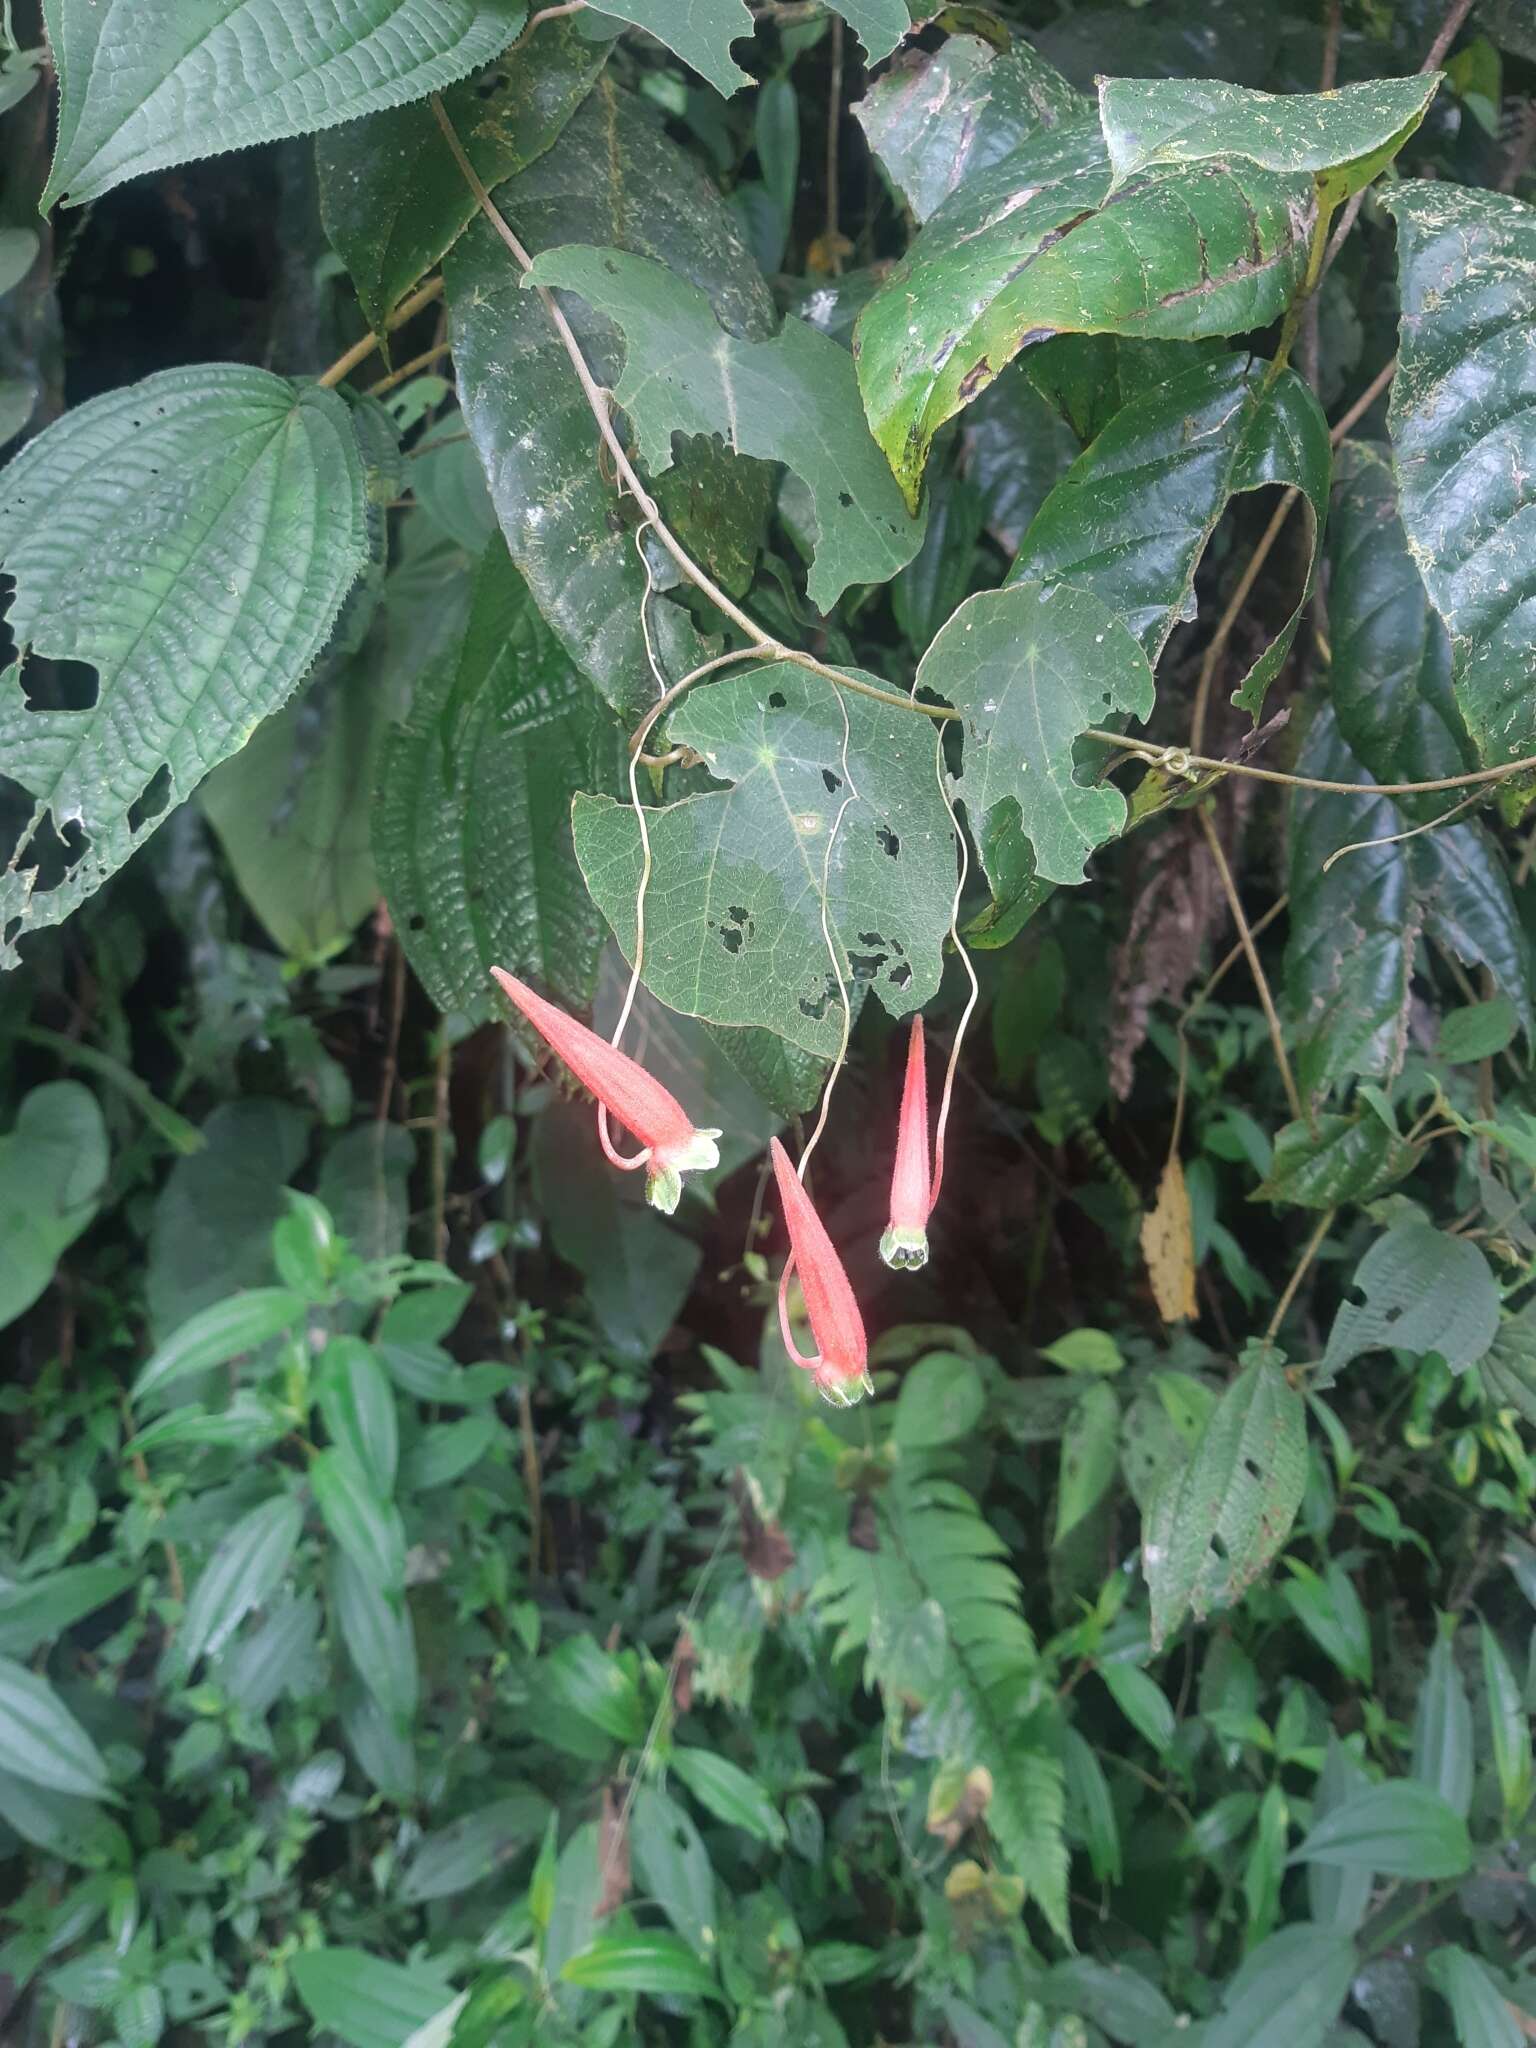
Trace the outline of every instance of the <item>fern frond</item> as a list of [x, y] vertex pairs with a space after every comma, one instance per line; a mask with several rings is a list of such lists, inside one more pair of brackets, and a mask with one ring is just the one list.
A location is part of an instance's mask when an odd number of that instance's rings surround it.
[[889, 1704], [921, 1709], [930, 1743], [947, 1759], [986, 1766], [995, 1786], [986, 1819], [1001, 1853], [1062, 1938], [1067, 1939], [1067, 1855], [1064, 1838], [1064, 1778], [1055, 1710], [1043, 1687], [1036, 1645], [1020, 1608], [1020, 1588], [1003, 1546], [964, 1487], [930, 1473], [898, 1471], [877, 1500], [877, 1550], [838, 1543], [814, 1595], [821, 1617], [839, 1630], [833, 1654], [863, 1650], [867, 1682], [879, 1688]]

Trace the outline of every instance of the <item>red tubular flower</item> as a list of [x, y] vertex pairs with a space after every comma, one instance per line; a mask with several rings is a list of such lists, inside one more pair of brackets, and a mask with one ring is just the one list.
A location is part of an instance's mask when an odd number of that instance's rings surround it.
[[[864, 1393], [873, 1391], [867, 1372], [867, 1341], [860, 1311], [845, 1270], [821, 1220], [777, 1137], [769, 1143], [792, 1250], [779, 1287], [779, 1311], [782, 1339], [793, 1362], [814, 1374], [817, 1386], [827, 1398], [850, 1406]], [[805, 1358], [794, 1344], [785, 1300], [791, 1270], [797, 1268], [818, 1356]]]
[[921, 1013], [912, 1017], [891, 1194], [889, 1225], [880, 1242], [880, 1258], [893, 1269], [915, 1269], [927, 1264], [928, 1252], [926, 1226], [933, 1202], [931, 1195], [925, 1052]]
[[492, 967], [492, 974], [507, 997], [607, 1111], [636, 1137], [644, 1148], [638, 1156], [626, 1160], [612, 1148], [600, 1113], [599, 1134], [610, 1162], [624, 1169], [647, 1167], [647, 1200], [664, 1213], [673, 1213], [680, 1197], [682, 1173], [718, 1166], [718, 1130], [697, 1129], [672, 1094], [637, 1062], [502, 969]]

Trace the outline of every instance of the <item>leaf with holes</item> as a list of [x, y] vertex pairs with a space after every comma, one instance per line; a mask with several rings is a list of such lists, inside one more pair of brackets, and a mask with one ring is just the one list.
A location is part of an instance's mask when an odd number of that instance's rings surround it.
[[412, 966], [439, 1008], [477, 1018], [492, 1014], [489, 970], [493, 964], [539, 983], [572, 1007], [590, 1003], [605, 927], [581, 884], [572, 856], [570, 810], [577, 789], [622, 788], [622, 735], [535, 607], [498, 534], [481, 562], [468, 626], [458, 653], [421, 673], [408, 719], [386, 737], [380, 760], [373, 838], [387, 903]]
[[723, 332], [706, 295], [655, 262], [617, 250], [571, 245], [538, 257], [525, 283], [574, 290], [625, 333], [625, 363], [612, 394], [631, 422], [643, 463], [657, 477], [671, 465], [673, 433], [719, 436], [730, 452], [785, 463], [808, 488], [817, 537], [807, 591], [816, 608], [828, 611], [851, 584], [884, 582], [913, 557], [922, 538], [922, 522], [909, 517], [858, 409], [856, 379], [846, 350], [791, 314], [771, 341], [742, 340]]
[[[1346, 442], [1339, 455], [1328, 529], [1328, 604], [1332, 658], [1329, 675], [1330, 695], [1344, 741], [1374, 778], [1385, 781], [1436, 780], [1476, 766], [1477, 757], [1454, 697], [1450, 637], [1431, 603], [1398, 514], [1396, 485], [1385, 453], [1365, 443]], [[1392, 800], [1408, 819], [1423, 822], [1443, 814], [1455, 795], [1439, 792]]]
[[1312, 172], [1329, 206], [1368, 183], [1391, 160], [1418, 127], [1442, 80], [1436, 74], [1358, 82], [1324, 93], [1268, 94], [1216, 79], [1119, 77], [1099, 80], [1099, 115], [1117, 186], [1151, 166], [1242, 159], [1274, 172]]
[[[52, 708], [29, 700], [19, 661], [0, 675], [0, 758], [38, 807], [12, 854], [0, 894], [0, 966], [16, 966], [18, 933], [60, 922], [112, 874], [216, 763], [239, 751], [257, 723], [286, 702], [324, 643], [370, 554], [368, 479], [350, 409], [338, 395], [244, 365], [170, 370], [76, 408], [21, 450], [0, 475], [0, 562], [16, 582], [8, 623], [19, 647], [37, 655], [92, 664], [99, 680], [90, 709]], [[58, 836], [54, 847], [37, 842], [45, 822]]]
[[1112, 787], [1085, 787], [1076, 775], [1073, 750], [1079, 736], [1117, 711], [1145, 719], [1154, 707], [1154, 682], [1146, 657], [1123, 622], [1087, 591], [1020, 582], [1001, 591], [978, 593], [959, 607], [932, 644], [919, 666], [917, 684], [953, 704], [963, 717], [966, 738], [964, 764], [956, 785], [986, 859], [985, 821], [999, 804], [1016, 802], [1024, 834], [1033, 848], [1036, 877], [1060, 883], [1081, 882], [1087, 855], [1120, 832], [1127, 814], [1124, 798]]
[[1021, 38], [1000, 51], [981, 36], [953, 33], [937, 51], [887, 68], [853, 110], [871, 149], [917, 221], [922, 222], [965, 180], [1008, 156], [1036, 133], [1087, 113], [1085, 98]]
[[1150, 1592], [1154, 1648], [1162, 1646], [1191, 1610], [1198, 1619], [1233, 1602], [1258, 1577], [1285, 1541], [1303, 1494], [1307, 1466], [1305, 1403], [1276, 1364], [1263, 1361], [1247, 1367], [1227, 1388], [1207, 1422], [1192, 1456], [1164, 1482], [1146, 1519], [1141, 1557]]
[[[351, 275], [366, 319], [381, 333], [389, 313], [442, 256], [476, 215], [477, 205], [429, 104], [418, 102], [325, 131], [315, 142], [320, 203], [326, 234]], [[543, 23], [525, 44], [443, 93], [443, 104], [476, 173], [488, 190], [525, 168], [551, 147], [607, 62], [608, 46], [564, 19]]]
[[337, 0], [294, 21], [279, 0], [224, 0], [214, 14], [171, 0], [45, 0], [44, 14], [60, 88], [57, 148], [41, 207], [94, 200], [128, 178], [225, 151], [303, 134], [427, 96], [484, 65], [513, 39], [527, 16], [523, 0]]
[[[655, 37], [726, 96], [755, 81], [731, 55], [731, 44], [753, 37], [755, 22], [745, 0], [615, 0], [602, 11]], [[863, 42], [867, 62], [872, 65], [889, 55], [912, 25], [905, 0], [830, 0], [835, 12], [841, 15]]]
[[[699, 752], [712, 774], [730, 785], [647, 813], [654, 867], [645, 907], [644, 981], [668, 1007], [724, 1025], [759, 1025], [818, 1057], [836, 1053], [844, 1020], [823, 923], [823, 904], [836, 946], [839, 972], [855, 995], [868, 984], [896, 1017], [923, 1006], [938, 989], [954, 884], [954, 843], [938, 782], [934, 728], [914, 712], [856, 696], [790, 664], [774, 664], [693, 689], [668, 723], [669, 739]], [[589, 889], [632, 960], [641, 851], [632, 810], [606, 799], [578, 797], [574, 812], [575, 846]]]
[[[519, 289], [519, 268], [489, 223], [480, 218], [463, 234], [444, 260], [456, 374], [464, 418], [487, 478], [498, 521], [537, 605], [578, 667], [621, 713], [636, 716], [655, 692], [639, 616], [649, 583], [630, 514], [599, 467], [597, 434], [591, 412], [541, 299]], [[576, 240], [609, 243], [657, 260], [708, 295], [715, 319], [729, 333], [756, 339], [772, 329], [771, 302], [733, 216], [714, 185], [639, 103], [604, 77], [547, 153], [496, 191], [497, 204], [530, 251]], [[682, 532], [718, 579], [725, 561], [751, 566], [767, 505], [767, 471], [732, 457], [712, 441], [692, 444], [657, 486], [664, 514], [693, 510]], [[623, 341], [614, 325], [573, 299], [566, 306], [592, 373], [605, 386], [617, 381]], [[668, 674], [681, 674], [703, 657], [702, 644], [686, 613], [666, 599], [651, 605], [654, 637]]]
[[1416, 1355], [1437, 1351], [1455, 1373], [1463, 1371], [1487, 1353], [1499, 1327], [1499, 1293], [1482, 1251], [1466, 1239], [1452, 1237], [1421, 1222], [1398, 1223], [1375, 1241], [1356, 1269], [1353, 1284], [1337, 1312], [1314, 1386], [1330, 1386], [1340, 1370], [1365, 1352], [1390, 1348]]
[[969, 179], [933, 216], [860, 317], [855, 343], [860, 385], [871, 426], [910, 504], [916, 504], [929, 448], [938, 428], [985, 388], [1020, 349], [1057, 333], [1104, 332], [1184, 340], [1263, 327], [1281, 312], [1302, 274], [1312, 209], [1311, 180], [1238, 165], [1156, 168], [1116, 191], [1098, 122], [1087, 116], [1040, 133], [1013, 154]]
[[1269, 485], [1288, 484], [1304, 492], [1311, 515], [1312, 544], [1300, 599], [1282, 629], [1254, 665], [1234, 700], [1257, 715], [1268, 682], [1284, 662], [1308, 599], [1327, 507], [1330, 453], [1327, 423], [1310, 389], [1288, 369], [1271, 379], [1271, 364], [1229, 354], [1192, 368], [1124, 405], [1046, 498], [1026, 534], [1008, 580], [1061, 580], [1092, 591], [1126, 620], [1155, 664], [1175, 626], [1195, 617], [1194, 578], [1210, 539], [1232, 496]]
[[1382, 201], [1397, 223], [1401, 321], [1398, 362], [1389, 411], [1403, 522], [1410, 550], [1453, 641], [1455, 698], [1482, 759], [1494, 764], [1536, 753], [1536, 694], [1530, 685], [1530, 647], [1536, 635], [1536, 575], [1530, 543], [1536, 452], [1536, 417], [1530, 402], [1530, 336], [1536, 316], [1536, 209], [1503, 194], [1467, 190], [1450, 183], [1410, 181], [1391, 188]]

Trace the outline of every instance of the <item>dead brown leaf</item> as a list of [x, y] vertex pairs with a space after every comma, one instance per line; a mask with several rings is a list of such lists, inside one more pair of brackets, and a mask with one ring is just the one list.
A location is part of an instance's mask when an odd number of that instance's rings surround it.
[[1191, 1208], [1181, 1162], [1176, 1155], [1169, 1158], [1160, 1179], [1156, 1203], [1143, 1219], [1140, 1240], [1157, 1308], [1165, 1324], [1197, 1317], [1196, 1279]]

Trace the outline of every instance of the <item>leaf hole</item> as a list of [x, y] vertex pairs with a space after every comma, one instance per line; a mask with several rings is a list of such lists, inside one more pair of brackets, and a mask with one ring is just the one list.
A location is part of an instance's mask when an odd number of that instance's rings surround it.
[[20, 675], [22, 691], [30, 709], [84, 713], [95, 708], [99, 694], [99, 680], [96, 670], [87, 663], [67, 659], [56, 661], [32, 661], [23, 665]]
[[720, 925], [719, 930], [721, 941], [726, 950], [734, 955], [740, 952], [743, 942], [743, 934], [741, 930], [731, 925]]
[[892, 986], [901, 990], [905, 990], [911, 982], [913, 977], [913, 971], [910, 964], [903, 960], [892, 972], [888, 978]]
[[1366, 1305], [1367, 1298], [1364, 1290], [1357, 1285], [1352, 1285], [1344, 1290], [1344, 1301], [1356, 1309], [1363, 1309]]
[[839, 504], [844, 509], [851, 509], [854, 501], [851, 495], [845, 490], [839, 492]]
[[136, 836], [165, 812], [169, 804], [172, 792], [172, 780], [169, 766], [162, 763], [129, 808], [127, 818], [130, 831]]
[[407, 929], [413, 932], [419, 932], [425, 930], [427, 921], [425, 915], [419, 911], [412, 914], [407, 921]]
[[1215, 1556], [1219, 1562], [1224, 1564], [1229, 1561], [1230, 1555], [1228, 1548], [1221, 1534], [1217, 1532], [1212, 1535], [1210, 1546], [1211, 1554]]
[[1258, 1481], [1261, 1477], [1259, 1466], [1252, 1457], [1245, 1457], [1242, 1461], [1242, 1467], [1249, 1480]]
[[848, 957], [850, 970], [855, 981], [872, 981], [885, 965], [889, 955], [884, 952], [870, 954], [850, 953]]
[[769, 708], [780, 710], [785, 709], [788, 701], [782, 692], [776, 690], [769, 693], [767, 701]]
[[835, 794], [842, 786], [842, 778], [831, 770], [824, 767], [821, 772], [824, 785], [829, 794]]
[[882, 850], [889, 858], [896, 859], [900, 851], [900, 840], [898, 835], [886, 824], [878, 824], [876, 828], [876, 839]]
[[1395, 1302], [1388, 1305], [1383, 1312], [1383, 1321], [1389, 1327], [1397, 1322], [1405, 1312], [1404, 1305], [1400, 1303]]

